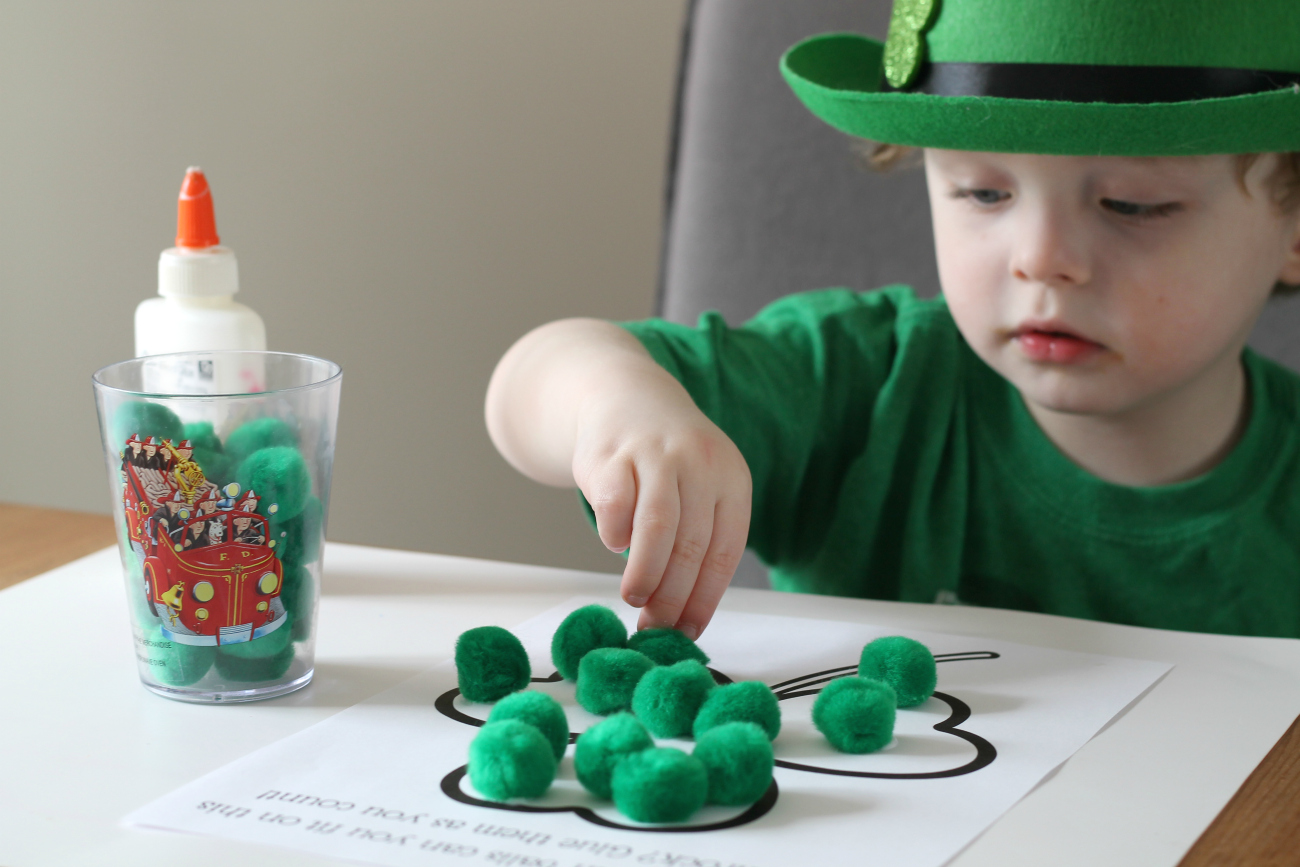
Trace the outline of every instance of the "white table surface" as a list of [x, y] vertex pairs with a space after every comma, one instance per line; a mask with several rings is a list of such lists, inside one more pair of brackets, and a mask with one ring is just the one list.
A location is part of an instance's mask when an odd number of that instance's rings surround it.
[[[0, 601], [0, 865], [137, 865], [151, 863], [293, 867], [337, 863], [301, 853], [217, 839], [125, 829], [118, 821], [130, 811], [259, 747], [301, 730], [450, 656], [456, 636], [466, 628], [489, 623], [510, 627], [578, 593], [618, 599], [615, 576], [330, 543], [327, 549], [315, 680], [308, 688], [276, 700], [210, 707], [170, 701], [146, 692], [138, 683], [117, 554], [110, 548], [3, 591]], [[954, 860], [953, 865], [1175, 865], [1300, 712], [1300, 641], [1167, 632], [999, 610], [866, 601], [732, 589], [722, 604], [733, 610], [870, 623], [898, 629], [928, 630], [1173, 663], [1176, 668]]]

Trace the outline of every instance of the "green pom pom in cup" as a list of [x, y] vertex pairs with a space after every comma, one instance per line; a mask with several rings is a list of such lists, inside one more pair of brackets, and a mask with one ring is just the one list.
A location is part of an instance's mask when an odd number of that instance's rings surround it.
[[285, 561], [283, 578], [280, 598], [286, 612], [291, 618], [293, 640], [298, 641], [306, 640], [312, 633], [316, 604], [316, 583], [311, 570], [304, 566], [295, 566], [289, 561]]
[[201, 467], [206, 479], [214, 483], [220, 488], [226, 487], [229, 483], [234, 481], [235, 469], [228, 456], [219, 451], [196, 445], [193, 450], [192, 460]]
[[216, 433], [214, 425], [208, 421], [201, 421], [183, 425], [182, 437], [191, 442], [196, 449], [203, 448], [214, 452], [225, 453], [224, 445]]
[[277, 554], [286, 565], [302, 565], [311, 563], [319, 559], [322, 539], [320, 530], [323, 519], [322, 505], [318, 497], [310, 496], [299, 514], [287, 520], [278, 513], [270, 518], [269, 525], [272, 539], [276, 541]]
[[167, 640], [158, 626], [144, 630], [143, 635], [137, 639], [137, 649], [148, 661], [154, 678], [170, 687], [191, 686], [205, 676], [212, 667], [216, 648], [180, 644]]
[[294, 655], [292, 644], [293, 628], [291, 615], [287, 613], [281, 618], [279, 627], [267, 634], [254, 640], [223, 645], [217, 648], [215, 663], [218, 671], [229, 678], [247, 681], [259, 681], [272, 680], [282, 677], [292, 663]]
[[184, 425], [175, 412], [164, 403], [127, 399], [114, 408], [111, 419], [112, 441], [126, 443], [130, 437], [135, 436], [142, 440], [154, 439], [159, 443], [165, 440], [179, 441], [184, 435]]
[[243, 490], [255, 492], [259, 496], [262, 513], [280, 520], [289, 520], [298, 516], [306, 507], [311, 491], [310, 469], [298, 449], [288, 446], [277, 446], [258, 450], [243, 461], [236, 472], [236, 480]]
[[[94, 375], [93, 384], [142, 684], [164, 697], [197, 702], [246, 701], [280, 695], [308, 685], [314, 672], [315, 606], [333, 463], [341, 373], [337, 364], [310, 356], [262, 352], [201, 352], [142, 357], [103, 368]], [[295, 521], [292, 551], [282, 525]], [[271, 522], [286, 536], [276, 538]], [[259, 439], [250, 433], [271, 432]]]
[[278, 417], [263, 417], [246, 422], [232, 431], [225, 441], [225, 450], [233, 461], [238, 464], [255, 452], [265, 448], [280, 447], [297, 447], [298, 437], [293, 425]]

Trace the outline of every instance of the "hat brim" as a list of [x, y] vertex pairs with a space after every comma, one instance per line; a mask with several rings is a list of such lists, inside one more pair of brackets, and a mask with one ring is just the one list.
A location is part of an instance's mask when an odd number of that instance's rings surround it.
[[807, 39], [788, 50], [781, 60], [781, 71], [794, 93], [815, 116], [846, 134], [891, 144], [961, 150], [1072, 155], [1159, 156], [1289, 151], [1300, 150], [1300, 86], [1250, 95], [1180, 102], [1143, 104], [1011, 99], [998, 97], [948, 96], [880, 90], [883, 43], [855, 34], [828, 34]]

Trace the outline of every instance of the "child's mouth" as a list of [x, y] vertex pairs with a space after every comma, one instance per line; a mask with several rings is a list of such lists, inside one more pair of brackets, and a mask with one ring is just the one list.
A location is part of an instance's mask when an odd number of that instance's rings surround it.
[[1102, 345], [1067, 331], [1036, 327], [1023, 327], [1013, 333], [1013, 339], [1027, 358], [1033, 362], [1066, 364], [1077, 363], [1092, 357], [1104, 349]]

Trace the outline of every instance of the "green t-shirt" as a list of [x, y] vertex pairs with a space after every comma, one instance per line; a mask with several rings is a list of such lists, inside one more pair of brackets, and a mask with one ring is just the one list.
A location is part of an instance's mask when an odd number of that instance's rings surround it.
[[718, 314], [703, 314], [696, 329], [656, 320], [622, 323], [686, 388], [703, 412], [735, 441], [753, 473], [754, 495], [749, 545], [770, 568], [774, 587], [784, 590], [924, 602], [950, 600], [1162, 628], [1300, 638], [1300, 466], [1295, 435], [1300, 378], [1251, 352], [1244, 353], [1253, 411], [1243, 438], [1219, 466], [1197, 479], [1168, 486], [1133, 488], [1100, 481], [1064, 457], [1039, 429], [1014, 388], [977, 358], [961, 337], [943, 300], [919, 301], [906, 286], [865, 293], [827, 289], [777, 300], [740, 328], [730, 328]]

